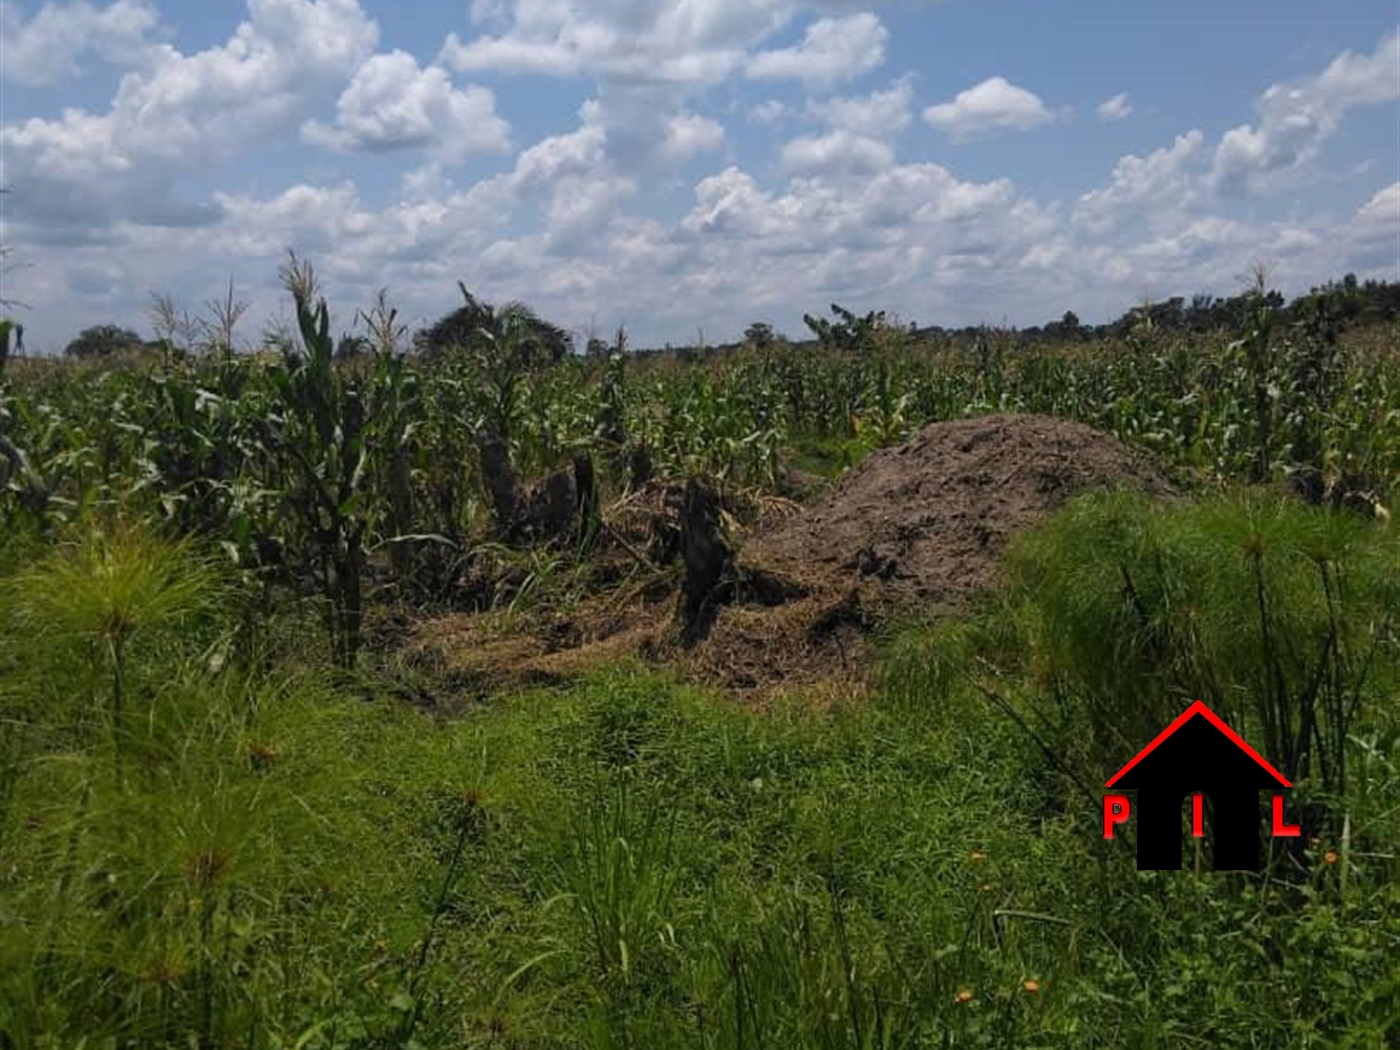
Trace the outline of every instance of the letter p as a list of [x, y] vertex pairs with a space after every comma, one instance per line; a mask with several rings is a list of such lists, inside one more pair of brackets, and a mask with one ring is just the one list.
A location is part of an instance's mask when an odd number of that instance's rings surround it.
[[1126, 822], [1130, 814], [1130, 805], [1127, 795], [1104, 795], [1103, 804], [1103, 817], [1104, 839], [1114, 839], [1114, 825]]

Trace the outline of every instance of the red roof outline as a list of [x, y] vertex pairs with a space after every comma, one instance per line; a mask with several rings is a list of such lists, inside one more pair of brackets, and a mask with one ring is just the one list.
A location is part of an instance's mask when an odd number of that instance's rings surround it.
[[1199, 699], [1192, 704], [1111, 778], [1104, 787], [1111, 787], [1130, 770], [1140, 762], [1196, 714], [1203, 715], [1207, 720], [1272, 776], [1284, 787], [1292, 787], [1291, 783]]

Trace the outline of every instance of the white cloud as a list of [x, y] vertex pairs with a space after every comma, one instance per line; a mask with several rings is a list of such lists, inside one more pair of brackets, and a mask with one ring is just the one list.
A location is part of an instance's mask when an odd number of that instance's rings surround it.
[[844, 175], [869, 174], [889, 169], [894, 163], [894, 151], [884, 142], [841, 129], [819, 136], [802, 136], [787, 143], [782, 150], [782, 165], [790, 172], [840, 174]]
[[525, 150], [518, 156], [512, 178], [519, 187], [529, 189], [539, 188], [551, 184], [564, 175], [585, 174], [603, 164], [607, 133], [597, 121], [596, 107], [585, 104], [581, 111], [582, 123], [576, 131], [548, 137]]
[[821, 18], [808, 27], [801, 42], [791, 47], [760, 52], [749, 59], [746, 75], [756, 79], [792, 78], [819, 84], [854, 78], [883, 64], [888, 32], [873, 13], [861, 12], [849, 16]]
[[1358, 211], [1358, 219], [1363, 223], [1385, 232], [1393, 238], [1400, 238], [1400, 182], [1395, 182], [1379, 191]]
[[777, 100], [769, 99], [752, 106], [748, 112], [748, 116], [751, 121], [762, 124], [774, 124], [789, 114], [789, 108], [782, 102]]
[[171, 178], [185, 170], [205, 170], [272, 136], [294, 129], [312, 107], [328, 97], [374, 48], [379, 31], [354, 0], [249, 0], [249, 16], [225, 44], [187, 55], [165, 44], [154, 50], [149, 69], [125, 75], [107, 112], [99, 115], [69, 108], [57, 119], [35, 118], [0, 128], [0, 144], [12, 193], [11, 216], [46, 228], [47, 234], [60, 237], [123, 220], [183, 223], [212, 221], [218, 210], [207, 205], [186, 205], [170, 200]]
[[1028, 130], [1054, 120], [1055, 115], [1036, 94], [1010, 83], [1002, 76], [994, 76], [973, 87], [957, 94], [952, 101], [930, 106], [923, 111], [924, 121], [944, 131], [956, 141], [963, 141], [993, 132], [1005, 130]]
[[454, 183], [445, 175], [441, 161], [434, 160], [403, 174], [400, 179], [401, 192], [404, 198], [411, 201], [425, 201], [450, 195], [454, 188]]
[[[858, 0], [590, 0], [473, 0], [471, 40], [449, 37], [441, 58], [455, 69], [531, 69], [592, 80], [574, 126], [528, 145], [499, 173], [471, 182], [453, 162], [476, 151], [504, 149], [510, 133], [489, 90], [458, 84], [427, 56], [376, 53], [379, 32], [355, 0], [251, 0], [246, 21], [221, 45], [188, 54], [147, 42], [109, 107], [17, 122], [0, 129], [9, 196], [6, 235], [33, 266], [6, 276], [16, 296], [42, 304], [27, 320], [41, 346], [45, 333], [110, 319], [139, 326], [146, 289], [169, 288], [191, 305], [213, 294], [232, 271], [261, 310], [281, 301], [274, 274], [288, 245], [315, 258], [341, 322], [385, 283], [413, 325], [455, 307], [457, 278], [493, 301], [522, 297], [562, 324], [634, 324], [639, 343], [737, 331], [760, 315], [800, 331], [800, 312], [830, 301], [944, 323], [1042, 321], [1071, 307], [1087, 318], [1113, 316], [1139, 297], [1228, 289], [1250, 258], [1269, 257], [1293, 288], [1348, 271], [1394, 277], [1400, 270], [1400, 183], [1381, 187], [1350, 215], [1276, 219], [1292, 202], [1242, 206], [1211, 191], [1238, 167], [1256, 190], [1301, 159], [1230, 165], [1229, 135], [1216, 146], [1195, 129], [1154, 151], [1122, 156], [1096, 189], [1055, 200], [1031, 200], [1006, 177], [963, 178], [939, 164], [903, 162], [894, 146], [911, 122], [915, 83], [906, 77], [865, 93], [836, 94], [838, 83], [880, 65], [889, 34]], [[1265, 93], [1250, 133], [1264, 159], [1283, 143], [1300, 159], [1319, 148], [1349, 106], [1392, 97], [1382, 76], [1392, 52], [1342, 56], [1316, 77]], [[995, 77], [924, 114], [955, 139], [1042, 124], [1060, 115], [1030, 92]], [[772, 93], [753, 83], [722, 92], [734, 120], [804, 119], [804, 135], [751, 128], [763, 166], [713, 118], [717, 77], [799, 80]], [[262, 153], [297, 141], [297, 135], [347, 151], [419, 150], [404, 162], [316, 156], [310, 173]], [[668, 212], [682, 163], [745, 157], [694, 184], [694, 200]], [[239, 183], [188, 204], [175, 191], [190, 176], [218, 180], [222, 162], [239, 161]], [[1372, 172], [1351, 170], [1345, 178], [1392, 182], [1382, 155]], [[7, 63], [17, 15], [0, 0]], [[1300, 112], [1312, 119], [1296, 142], [1289, 129]], [[93, 52], [59, 50], [80, 68]], [[1130, 110], [1126, 95], [1099, 108]], [[264, 188], [247, 188], [245, 167]]]
[[1112, 122], [1124, 119], [1134, 111], [1127, 92], [1120, 92], [1096, 106], [1096, 112], [1101, 120]]
[[683, 161], [697, 154], [718, 149], [724, 143], [725, 133], [722, 125], [713, 119], [698, 115], [683, 113], [667, 118], [661, 152], [666, 158], [673, 161]]
[[720, 173], [703, 179], [695, 186], [696, 207], [681, 220], [681, 228], [693, 233], [764, 235], [773, 231], [773, 227], [761, 221], [761, 213], [770, 200], [751, 175], [734, 166], [730, 166]]
[[913, 88], [910, 78], [904, 77], [884, 91], [877, 91], [865, 96], [833, 98], [825, 101], [815, 101], [808, 104], [808, 113], [837, 129], [876, 138], [888, 137], [907, 127], [912, 119], [910, 109], [913, 97]]
[[465, 44], [454, 31], [448, 35], [439, 57], [443, 63], [460, 72], [495, 72], [521, 74], [540, 74], [561, 77], [578, 73], [584, 61], [576, 50], [556, 41], [528, 41], [509, 38], [481, 36]]
[[586, 254], [591, 243], [598, 239], [618, 212], [622, 202], [636, 193], [636, 185], [631, 179], [605, 174], [601, 175], [572, 176], [560, 184], [553, 196], [547, 214], [547, 250], [556, 256], [568, 257]]
[[151, 35], [160, 27], [160, 16], [153, 3], [142, 0], [118, 0], [100, 8], [88, 2], [45, 3], [26, 21], [17, 4], [0, 1], [0, 39], [4, 40], [0, 69], [0, 79], [33, 86], [51, 85], [64, 79], [82, 75], [80, 60], [122, 64], [139, 63], [147, 56]]
[[1227, 194], [1244, 194], [1265, 188], [1271, 176], [1295, 170], [1315, 157], [1324, 141], [1336, 131], [1347, 111], [1357, 106], [1390, 102], [1400, 98], [1400, 32], [1385, 37], [1370, 55], [1344, 51], [1319, 75], [1289, 84], [1276, 84], [1267, 89], [1256, 103], [1260, 116], [1257, 123], [1240, 125], [1225, 133], [1215, 153], [1212, 180], [1214, 187]]
[[494, 92], [480, 86], [454, 87], [447, 73], [439, 67], [420, 68], [415, 58], [402, 50], [373, 56], [359, 68], [339, 99], [333, 127], [314, 120], [303, 125], [302, 135], [307, 141], [344, 150], [383, 152], [402, 149], [432, 149], [453, 160], [471, 152], [500, 152], [510, 148], [509, 124], [496, 114]]
[[1361, 265], [1375, 268], [1387, 274], [1390, 280], [1400, 279], [1400, 182], [1395, 182], [1375, 193], [1357, 212], [1350, 224], [1350, 236], [1357, 246]]
[[[816, 172], [770, 186], [735, 165], [697, 182], [691, 209], [666, 222], [626, 212], [638, 184], [611, 173], [584, 170], [594, 130], [588, 126], [540, 144], [517, 170], [457, 192], [430, 169], [417, 181], [418, 197], [381, 207], [368, 206], [349, 183], [295, 186], [267, 198], [220, 194], [221, 219], [203, 231], [128, 227], [119, 245], [41, 249], [17, 294], [53, 303], [72, 299], [81, 285], [80, 313], [64, 309], [62, 326], [112, 319], [140, 327], [141, 290], [166, 287], [197, 303], [233, 271], [263, 313], [282, 300], [271, 278], [287, 245], [312, 255], [323, 275], [338, 324], [386, 283], [406, 320], [418, 325], [455, 306], [454, 280], [495, 301], [521, 297], [563, 325], [629, 323], [640, 345], [687, 337], [699, 323], [710, 333], [736, 333], [757, 316], [798, 329], [801, 311], [833, 299], [855, 309], [888, 309], [929, 323], [1040, 322], [1072, 307], [1086, 317], [1114, 316], [1145, 292], [1157, 297], [1233, 287], [1233, 278], [1250, 258], [1269, 257], [1295, 288], [1350, 270], [1394, 275], [1400, 220], [1400, 184], [1383, 188], [1348, 220], [1257, 223], [1197, 212], [1172, 225], [1119, 229], [1110, 242], [1069, 221], [1063, 209], [1026, 199], [1007, 179], [963, 180], [939, 165], [905, 163], [857, 180]], [[516, 203], [533, 193], [544, 194], [539, 231], [502, 230]], [[39, 345], [54, 324], [52, 311], [32, 327]]]
[[1173, 222], [1196, 199], [1197, 165], [1202, 155], [1204, 139], [1201, 131], [1194, 129], [1177, 137], [1171, 147], [1157, 149], [1144, 158], [1131, 154], [1123, 156], [1114, 167], [1107, 186], [1086, 193], [1079, 198], [1073, 213], [1073, 222], [1094, 235], [1102, 236], [1128, 225], [1140, 226], [1154, 216]]
[[[742, 66], [748, 49], [785, 24], [795, 10], [796, 0], [671, 0], [642, 4], [629, 0], [584, 3], [580, 0], [523, 0], [512, 7], [505, 31], [464, 40], [454, 32], [447, 36], [439, 60], [459, 72], [493, 72], [566, 77], [584, 75], [642, 83], [707, 84], [723, 79]], [[504, 5], [488, 2], [473, 10], [474, 20], [496, 23], [507, 22]]]

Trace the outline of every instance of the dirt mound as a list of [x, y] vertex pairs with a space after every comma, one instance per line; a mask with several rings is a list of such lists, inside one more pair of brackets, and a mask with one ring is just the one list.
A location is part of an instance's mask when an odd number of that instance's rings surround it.
[[610, 510], [609, 531], [632, 564], [648, 566], [644, 586], [616, 587], [585, 602], [567, 618], [556, 612], [507, 627], [498, 619], [451, 617], [422, 625], [414, 650], [487, 690], [512, 681], [552, 681], [631, 655], [754, 699], [795, 690], [815, 699], [840, 699], [862, 689], [871, 627], [893, 616], [936, 616], [995, 584], [1002, 552], [1011, 534], [1034, 524], [1069, 498], [1089, 489], [1125, 487], [1165, 497], [1172, 487], [1150, 460], [1115, 439], [1084, 425], [1033, 415], [992, 415], [927, 426], [904, 445], [872, 454], [812, 505], [801, 508], [781, 500], [739, 541], [737, 567], [699, 634], [682, 629], [681, 573], [673, 567], [679, 544], [674, 494], [643, 493]]
[[796, 517], [752, 536], [741, 549], [744, 564], [800, 580], [810, 591], [856, 589], [860, 606], [871, 615], [937, 611], [993, 584], [1008, 537], [1038, 521], [1075, 494], [1091, 489], [1124, 487], [1159, 495], [1167, 495], [1172, 487], [1148, 458], [1089, 426], [1043, 416], [998, 414], [928, 425], [904, 445], [876, 452], [847, 474], [831, 491]]

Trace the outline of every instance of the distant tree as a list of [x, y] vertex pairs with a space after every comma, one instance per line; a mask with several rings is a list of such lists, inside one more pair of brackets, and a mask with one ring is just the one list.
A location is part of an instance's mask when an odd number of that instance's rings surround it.
[[108, 324], [89, 327], [83, 331], [67, 345], [64, 351], [65, 355], [77, 359], [95, 359], [107, 357], [124, 350], [139, 349], [145, 345], [141, 337], [131, 330]]
[[774, 343], [774, 331], [770, 323], [764, 322], [754, 322], [745, 329], [744, 336], [746, 341], [757, 350], [765, 350]]
[[864, 353], [874, 349], [876, 333], [887, 326], [885, 311], [872, 311], [861, 317], [833, 302], [829, 308], [837, 320], [833, 321], [804, 314], [803, 321], [823, 347], [843, 352]]
[[334, 354], [336, 360], [345, 361], [368, 358], [373, 352], [374, 347], [370, 339], [363, 335], [345, 333], [337, 343]]
[[1080, 327], [1080, 320], [1076, 314], [1071, 310], [1067, 310], [1061, 320], [1061, 325], [1064, 331], [1068, 334], [1073, 334], [1077, 333]]
[[529, 365], [557, 362], [572, 352], [572, 339], [564, 330], [542, 319], [524, 303], [512, 302], [498, 308], [474, 296], [461, 281], [457, 283], [465, 301], [464, 305], [415, 335], [415, 344], [419, 350], [431, 354], [439, 354], [468, 348], [485, 335], [500, 337], [506, 324], [521, 328], [515, 338]]

